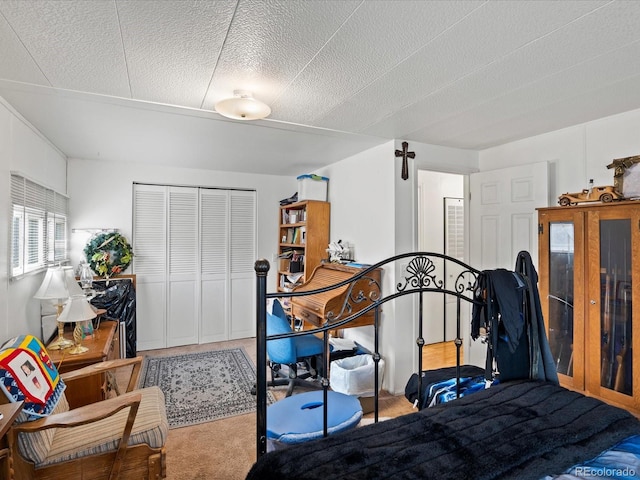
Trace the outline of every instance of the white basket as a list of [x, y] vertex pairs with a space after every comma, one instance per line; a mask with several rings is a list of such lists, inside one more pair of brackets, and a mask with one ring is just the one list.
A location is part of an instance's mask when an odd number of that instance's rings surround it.
[[[354, 356], [332, 361], [330, 365], [330, 384], [332, 390], [343, 394], [367, 397], [375, 395], [374, 380], [374, 373], [375, 363], [372, 355], [368, 354]], [[378, 365], [379, 379], [379, 388], [381, 387], [384, 370], [384, 362], [381, 358]]]
[[329, 178], [317, 175], [304, 174], [297, 177], [298, 185], [298, 201], [307, 200], [314, 200], [327, 201], [327, 191]]

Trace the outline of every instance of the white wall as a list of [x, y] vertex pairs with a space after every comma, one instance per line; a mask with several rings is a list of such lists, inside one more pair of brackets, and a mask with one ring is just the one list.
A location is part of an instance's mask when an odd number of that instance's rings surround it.
[[[253, 189], [257, 191], [257, 224], [258, 239], [257, 252], [258, 258], [266, 258], [272, 263], [273, 256], [277, 251], [279, 200], [289, 196], [296, 190], [296, 178], [292, 177], [247, 174], [182, 168], [154, 167], [144, 164], [93, 161], [78, 159], [69, 159], [68, 175], [70, 202], [71, 229], [116, 228], [131, 241], [132, 237], [132, 216], [133, 182], [176, 185]], [[82, 230], [71, 234], [71, 263], [75, 268], [84, 258], [83, 249], [92, 234]], [[269, 277], [269, 291], [275, 290], [275, 269], [273, 267]]]
[[6, 102], [0, 97], [0, 343], [16, 335], [28, 333], [41, 337], [40, 312], [40, 301], [32, 298], [43, 278], [43, 273], [29, 275], [14, 281], [9, 280], [8, 271], [10, 210], [11, 212], [10, 185], [10, 171], [17, 171], [37, 182], [61, 193], [66, 193], [66, 157], [46, 139]]
[[[317, 173], [329, 177], [329, 200], [331, 204], [331, 240], [341, 239], [354, 244], [356, 260], [362, 263], [375, 263], [397, 254], [413, 251], [417, 248], [417, 168], [456, 173], [468, 173], [478, 169], [476, 152], [415, 143], [410, 143], [409, 150], [416, 152], [416, 159], [409, 162], [409, 180], [401, 180], [401, 160], [395, 157], [395, 149], [401, 149], [401, 141], [391, 141], [321, 169]], [[381, 338], [380, 350], [386, 362], [384, 388], [396, 394], [403, 392], [407, 380], [417, 365], [417, 349], [407, 348], [415, 343], [417, 329], [413, 298], [403, 298], [385, 304], [382, 315]], [[373, 348], [373, 329], [369, 327], [344, 330], [345, 336], [354, 339], [368, 348]], [[396, 279], [402, 273], [400, 264], [387, 268], [383, 271], [383, 284], [384, 296], [395, 290]]]
[[362, 263], [373, 263], [394, 254], [394, 240], [393, 225], [395, 214], [393, 202], [394, 191], [390, 182], [393, 177], [393, 163], [388, 160], [393, 154], [394, 142], [388, 142], [381, 145], [321, 169], [318, 173], [329, 178], [328, 191], [328, 199], [331, 203], [331, 214], [330, 237], [332, 241], [342, 240], [350, 243], [354, 248], [355, 260]]
[[605, 168], [613, 159], [626, 157], [640, 154], [640, 109], [628, 112], [503, 145], [479, 152], [479, 164], [482, 171], [546, 161], [550, 162], [549, 206], [557, 205], [558, 196], [563, 193], [578, 191], [588, 186], [589, 179], [594, 179], [595, 185], [613, 185], [613, 169]]
[[[328, 199], [331, 203], [331, 214], [330, 237], [332, 241], [343, 240], [353, 245], [356, 262], [373, 264], [396, 254], [395, 227], [396, 211], [394, 207], [395, 202], [394, 171], [394, 142], [390, 141], [319, 170], [318, 173], [329, 178]], [[390, 323], [394, 317], [393, 312], [394, 305], [390, 303], [384, 306], [382, 317], [380, 350], [383, 354], [386, 364], [384, 386], [393, 384], [394, 372], [396, 326]], [[344, 335], [373, 350], [374, 343], [372, 326], [344, 330]], [[387, 267], [382, 274], [383, 291], [389, 292], [394, 284], [395, 271]]]
[[[329, 178], [328, 199], [331, 203], [331, 216], [330, 235], [331, 241], [343, 240], [349, 243], [353, 249], [354, 258], [358, 263], [373, 264], [395, 254], [394, 224], [395, 220], [394, 197], [394, 188], [390, 182], [393, 178], [393, 163], [387, 160], [393, 155], [394, 142], [388, 142], [321, 169], [320, 173]], [[351, 338], [368, 348], [373, 349], [373, 330], [370, 326], [345, 330], [345, 338]], [[394, 272], [386, 268], [382, 274], [383, 289], [388, 289], [393, 283]], [[384, 311], [383, 318], [390, 318], [391, 306]], [[382, 338], [388, 341], [393, 332], [385, 333]], [[385, 322], [381, 330], [385, 331]]]

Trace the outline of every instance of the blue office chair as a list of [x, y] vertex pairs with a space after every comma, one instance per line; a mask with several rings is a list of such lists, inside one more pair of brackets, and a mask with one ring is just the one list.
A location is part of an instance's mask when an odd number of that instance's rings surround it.
[[[315, 387], [311, 383], [306, 381], [307, 378], [317, 378], [318, 373], [317, 368], [322, 364], [321, 359], [323, 352], [323, 341], [312, 334], [301, 336], [272, 340], [268, 340], [266, 345], [271, 373], [271, 381], [267, 383], [269, 386], [288, 385], [287, 397], [291, 395], [295, 386]], [[272, 306], [272, 313], [267, 313], [267, 335], [291, 332], [292, 328], [280, 303], [277, 299]], [[298, 364], [304, 365], [306, 372], [298, 374]], [[288, 376], [282, 370], [282, 365], [286, 365], [288, 369]]]

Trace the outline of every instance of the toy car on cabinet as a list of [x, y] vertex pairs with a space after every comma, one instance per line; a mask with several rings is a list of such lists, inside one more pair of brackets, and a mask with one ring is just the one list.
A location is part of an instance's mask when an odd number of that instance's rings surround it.
[[617, 200], [621, 200], [624, 198], [622, 194], [617, 191], [614, 186], [595, 186], [590, 189], [584, 189], [580, 192], [576, 193], [565, 193], [560, 196], [558, 202], [561, 206], [574, 205], [580, 203], [600, 201], [604, 203], [608, 203]]

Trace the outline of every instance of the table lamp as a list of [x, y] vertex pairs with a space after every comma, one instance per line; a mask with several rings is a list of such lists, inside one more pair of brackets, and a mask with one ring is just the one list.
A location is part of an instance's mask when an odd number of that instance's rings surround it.
[[69, 299], [57, 320], [62, 323], [68, 323], [75, 322], [75, 326], [73, 336], [75, 345], [68, 352], [74, 355], [84, 353], [90, 349], [81, 345], [83, 334], [83, 323], [96, 317], [97, 315], [83, 293], [76, 295], [72, 295]]
[[68, 296], [84, 294], [84, 292], [80, 285], [76, 279], [74, 274], [74, 270], [72, 266], [64, 266], [62, 267], [64, 274], [65, 280], [65, 284], [69, 293], [68, 292]]
[[33, 298], [44, 300], [52, 300], [57, 310], [56, 316], [58, 331], [58, 338], [46, 348], [54, 350], [68, 348], [73, 346], [73, 341], [64, 338], [64, 324], [59, 321], [60, 316], [64, 305], [65, 300], [69, 297], [69, 291], [66, 283], [63, 269], [59, 266], [49, 267], [46, 273], [42, 283]]

